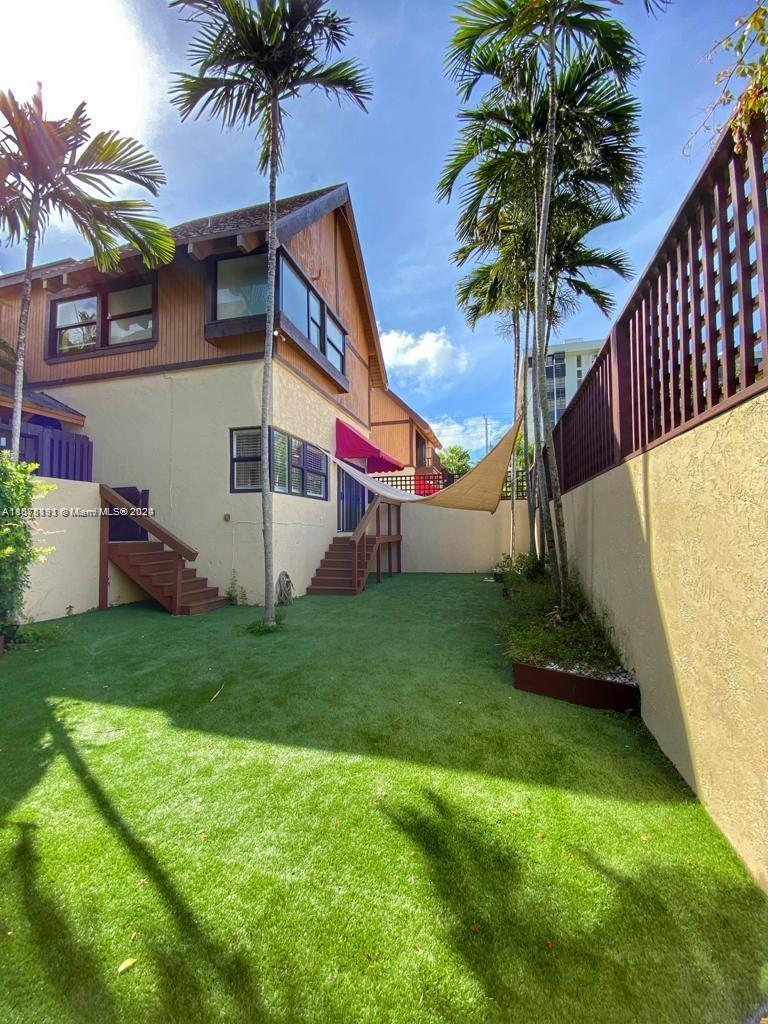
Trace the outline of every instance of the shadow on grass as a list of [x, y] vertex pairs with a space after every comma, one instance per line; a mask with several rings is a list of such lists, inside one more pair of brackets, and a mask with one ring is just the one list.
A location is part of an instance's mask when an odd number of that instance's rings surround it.
[[9, 811], [45, 772], [44, 760], [30, 754], [30, 732], [41, 740], [47, 727], [44, 702], [51, 697], [161, 711], [175, 728], [266, 743], [400, 760], [631, 801], [688, 801], [693, 798], [640, 723], [514, 691], [511, 669], [501, 656], [501, 629], [505, 614], [500, 588], [477, 577], [397, 577], [355, 598], [303, 598], [288, 611], [286, 628], [268, 638], [249, 635], [245, 627], [258, 617], [258, 609], [228, 608], [196, 618], [173, 618], [152, 606], [124, 606], [105, 613], [89, 613], [67, 622], [62, 644], [35, 654], [14, 654], [8, 665], [19, 681], [7, 692], [14, 712], [0, 729], [0, 746], [7, 750], [17, 742], [18, 768], [0, 797], [0, 814]]
[[[82, 757], [62, 723], [51, 713], [48, 720], [55, 752], [62, 755], [112, 834], [132, 857], [150, 886], [159, 894], [171, 924], [170, 934], [158, 934], [151, 942], [151, 961], [157, 975], [155, 994], [157, 1021], [204, 1021], [221, 1019], [221, 996], [228, 1007], [227, 1020], [271, 1024], [281, 1019], [268, 1012], [248, 960], [210, 936], [159, 860], [133, 832]], [[54, 896], [44, 891], [37, 874], [34, 825], [19, 824], [20, 835], [12, 857], [11, 870], [19, 886], [37, 957], [61, 1003], [79, 1021], [103, 1024], [121, 1019], [95, 956], [85, 943], [76, 938]]]
[[758, 967], [768, 925], [768, 906], [758, 889], [747, 881], [713, 884], [711, 873], [698, 873], [693, 865], [616, 870], [579, 847], [544, 856], [504, 834], [480, 814], [471, 814], [428, 789], [421, 803], [381, 810], [423, 855], [431, 882], [447, 911], [446, 938], [505, 1020], [563, 1020], [610, 1024], [622, 1019], [630, 1006], [634, 1024], [741, 1024], [764, 994]]

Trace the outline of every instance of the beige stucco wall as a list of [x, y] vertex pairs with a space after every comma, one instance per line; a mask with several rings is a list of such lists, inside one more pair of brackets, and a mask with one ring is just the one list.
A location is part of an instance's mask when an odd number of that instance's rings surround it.
[[618, 646], [641, 687], [643, 716], [661, 746], [693, 788], [760, 883], [768, 888], [768, 604], [768, 395], [764, 394], [640, 456], [565, 495], [565, 506], [570, 554], [589, 597], [612, 625]]
[[[73, 515], [72, 510], [94, 510], [100, 507], [98, 484], [64, 480], [47, 480], [43, 477], [43, 482], [56, 485], [54, 489], [35, 503], [35, 509], [55, 514], [33, 519], [35, 545], [41, 548], [53, 548], [44, 561], [32, 565], [30, 571], [30, 585], [25, 594], [24, 615], [38, 622], [65, 616], [71, 608], [71, 613], [83, 612], [98, 607], [99, 575], [99, 518]], [[110, 565], [109, 580], [109, 602], [114, 605], [145, 599], [146, 595], [116, 567]]]
[[[261, 527], [261, 496], [257, 493], [229, 494], [229, 428], [252, 426], [260, 422], [262, 363], [244, 362], [210, 367], [69, 385], [56, 390], [56, 397], [86, 413], [86, 431], [94, 441], [94, 478], [109, 485], [148, 488], [157, 520], [200, 551], [195, 568], [223, 591], [228, 587], [233, 568], [251, 603], [263, 602], [263, 557]], [[336, 478], [331, 466], [328, 502], [287, 495], [274, 495], [274, 545], [276, 574], [284, 568], [290, 575], [299, 594], [304, 593], [336, 529]], [[272, 422], [277, 427], [329, 450], [334, 446], [336, 417], [345, 415], [283, 365], [275, 363]]]
[[[402, 563], [404, 572], [449, 572], [461, 573], [486, 572], [497, 564], [502, 553], [509, 553], [511, 502], [502, 500], [495, 514], [438, 508], [417, 503], [405, 503], [402, 507]], [[519, 500], [515, 502], [516, 542], [516, 553], [527, 552], [529, 547], [527, 503]]]

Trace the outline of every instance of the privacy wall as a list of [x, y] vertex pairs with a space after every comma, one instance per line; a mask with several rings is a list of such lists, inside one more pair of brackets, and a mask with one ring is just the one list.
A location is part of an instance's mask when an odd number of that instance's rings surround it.
[[641, 687], [643, 716], [660, 745], [687, 780], [764, 889], [768, 889], [768, 769], [768, 546], [768, 395], [763, 394], [688, 432], [683, 433], [568, 492], [564, 498], [570, 556], [591, 601], [612, 626], [616, 643]]

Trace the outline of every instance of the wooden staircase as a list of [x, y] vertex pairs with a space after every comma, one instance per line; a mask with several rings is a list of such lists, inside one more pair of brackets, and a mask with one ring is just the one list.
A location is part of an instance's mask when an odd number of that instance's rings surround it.
[[100, 521], [100, 554], [99, 607], [103, 610], [108, 607], [108, 565], [111, 561], [148, 594], [174, 615], [188, 615], [197, 614], [226, 606], [230, 602], [214, 587], [210, 587], [206, 578], [198, 577], [195, 569], [187, 564], [197, 559], [198, 551], [182, 541], [150, 516], [140, 514], [127, 498], [102, 483], [100, 490], [102, 509], [120, 510], [156, 539], [152, 541], [145, 540], [109, 541], [109, 516], [103, 514]]
[[[351, 537], [335, 537], [327, 551], [307, 591], [309, 594], [324, 595], [353, 595], [361, 592], [367, 580], [362, 578], [363, 570], [355, 572], [355, 548]], [[374, 551], [376, 541], [374, 537], [366, 537], [365, 566], [364, 574], [367, 578], [369, 564]]]
[[[195, 568], [189, 567], [182, 558], [179, 571], [177, 567], [177, 554], [159, 542], [124, 541], [109, 543], [107, 558], [172, 614], [193, 615], [223, 607], [229, 603], [216, 587], [209, 586], [206, 578], [198, 577]], [[181, 573], [181, 589], [177, 596], [177, 571]]]
[[[395, 560], [397, 573], [401, 571], [401, 516], [400, 503], [376, 496], [369, 506], [352, 535], [334, 537], [306, 593], [317, 595], [358, 595], [365, 589], [375, 559], [376, 581], [381, 583], [382, 571], [382, 551], [386, 554], [388, 575], [392, 575]], [[373, 528], [373, 533], [368, 533], [369, 527]]]

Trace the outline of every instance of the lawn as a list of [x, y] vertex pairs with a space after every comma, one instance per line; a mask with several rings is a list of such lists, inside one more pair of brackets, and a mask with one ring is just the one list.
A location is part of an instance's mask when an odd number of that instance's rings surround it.
[[502, 656], [507, 609], [499, 587], [476, 576], [402, 576], [371, 587], [361, 598], [303, 598], [287, 612], [285, 627], [273, 636], [253, 636], [245, 628], [258, 612], [239, 607], [179, 620], [144, 604], [62, 620], [60, 638], [42, 649], [14, 650], [0, 661], [0, 1021], [27, 1024], [226, 1021], [259, 1024], [378, 1022], [632, 1024], [742, 1024], [768, 992], [768, 903], [638, 719], [586, 710], [515, 691]]

